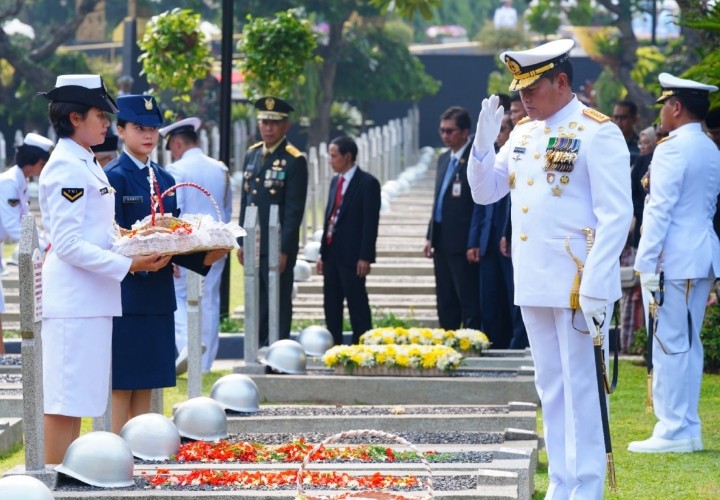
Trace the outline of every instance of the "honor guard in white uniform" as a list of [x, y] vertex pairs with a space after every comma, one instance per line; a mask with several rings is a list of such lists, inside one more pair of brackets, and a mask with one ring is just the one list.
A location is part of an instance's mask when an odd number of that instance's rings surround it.
[[[658, 303], [652, 348], [653, 377], [652, 386], [654, 412], [658, 420], [649, 439], [629, 443], [628, 451], [644, 453], [689, 452], [703, 450], [700, 419], [698, 409], [703, 368], [703, 348], [700, 336], [708, 295], [714, 279], [720, 275], [720, 244], [713, 227], [713, 222], [720, 185], [720, 150], [702, 130], [702, 123], [709, 108], [709, 93], [717, 91], [718, 87], [676, 77], [664, 72], [658, 76], [663, 90], [658, 102], [663, 104], [660, 113], [662, 129], [670, 134], [657, 144], [650, 167], [650, 184], [643, 215], [643, 225], [634, 268], [639, 272], [646, 308], [652, 300]], [[664, 275], [664, 290], [660, 290], [660, 272]]]
[[535, 365], [535, 380], [543, 410], [544, 431], [549, 465], [549, 483], [546, 499], [598, 499], [603, 497], [606, 457], [592, 338], [586, 324], [597, 320], [606, 334], [609, 321], [603, 321], [620, 295], [619, 257], [627, 237], [632, 214], [629, 154], [623, 135], [608, 117], [582, 104], [572, 92], [572, 67], [568, 55], [575, 42], [560, 39], [526, 51], [506, 51], [500, 57], [514, 77], [509, 90], [519, 92], [528, 117], [518, 122], [506, 143], [496, 155], [493, 145], [499, 131], [504, 110], [498, 107], [497, 95], [483, 100], [467, 174], [475, 202], [490, 205], [510, 192], [512, 204], [512, 258], [514, 266], [515, 303], [521, 307]]
[[[232, 214], [232, 193], [228, 170], [224, 164], [204, 154], [198, 143], [197, 132], [201, 124], [198, 118], [192, 117], [181, 120], [161, 129], [160, 134], [166, 139], [166, 149], [170, 150], [174, 161], [167, 169], [177, 183], [190, 182], [200, 185], [210, 193], [221, 210], [219, 215], [210, 198], [200, 190], [189, 187], [177, 189], [177, 201], [181, 214], [208, 214], [216, 219], [221, 218], [223, 222], [229, 222]], [[202, 369], [204, 373], [209, 372], [218, 350], [218, 340], [220, 317], [220, 291], [221, 277], [228, 257], [224, 257], [213, 264], [203, 282], [202, 305], [202, 341], [206, 348], [202, 357]], [[176, 347], [181, 356], [186, 355], [187, 337], [187, 271], [178, 266], [174, 280], [177, 304], [175, 315], [175, 329]]]
[[156, 271], [170, 260], [156, 255], [127, 258], [111, 251], [115, 205], [114, 190], [89, 148], [103, 142], [109, 126], [106, 114], [118, 112], [115, 102], [107, 92], [100, 75], [62, 75], [57, 77], [55, 88], [43, 94], [50, 101], [49, 118], [59, 140], [40, 176], [39, 197], [43, 224], [51, 247], [44, 261], [42, 270], [43, 292], [42, 302], [43, 382], [45, 425], [45, 462], [51, 464], [61, 462], [69, 445], [80, 433], [80, 416], [101, 416], [107, 407], [110, 379], [112, 317], [121, 315], [121, 281], [129, 271]]
[[[37, 177], [49, 158], [51, 149], [54, 144], [51, 140], [34, 133], [28, 133], [25, 137], [22, 144], [16, 148], [15, 165], [0, 173], [0, 243], [16, 243], [20, 240], [21, 222], [22, 217], [29, 214], [29, 196], [27, 182], [28, 177]], [[2, 324], [0, 322], [0, 355], [5, 353], [3, 338]], [[5, 311], [4, 295], [0, 286], [0, 313]], [[4, 271], [4, 262], [0, 254], [0, 272]]]

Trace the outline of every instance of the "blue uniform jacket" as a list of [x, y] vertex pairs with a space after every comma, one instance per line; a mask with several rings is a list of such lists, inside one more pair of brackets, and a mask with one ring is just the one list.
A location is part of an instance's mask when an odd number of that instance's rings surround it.
[[[121, 156], [110, 163], [104, 169], [110, 183], [115, 190], [115, 220], [119, 226], [126, 228], [150, 214], [150, 190], [147, 170], [141, 170], [124, 151]], [[123, 314], [148, 315], [171, 313], [176, 310], [176, 302], [171, 264], [156, 272], [147, 272], [130, 273], [124, 278], [121, 285], [122, 305]], [[202, 264], [205, 253], [174, 256], [172, 262], [197, 272], [202, 275], [206, 275], [210, 268]], [[161, 192], [175, 184], [173, 177], [153, 162], [156, 177]], [[179, 216], [174, 193], [163, 198], [164, 211]]]

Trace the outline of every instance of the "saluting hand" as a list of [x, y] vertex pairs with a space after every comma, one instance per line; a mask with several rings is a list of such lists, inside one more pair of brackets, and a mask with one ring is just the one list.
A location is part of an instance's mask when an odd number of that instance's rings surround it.
[[493, 94], [488, 98], [483, 99], [480, 112], [477, 123], [477, 127], [473, 145], [476, 151], [482, 155], [494, 149], [494, 145], [501, 127], [504, 110], [503, 106], [499, 106], [499, 100], [498, 96]]

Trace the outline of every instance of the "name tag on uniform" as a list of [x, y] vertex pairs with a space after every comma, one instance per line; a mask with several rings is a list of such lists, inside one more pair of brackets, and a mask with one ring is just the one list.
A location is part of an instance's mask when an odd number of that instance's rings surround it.
[[143, 197], [141, 196], [123, 196], [123, 203], [126, 204], [138, 204], [143, 203]]

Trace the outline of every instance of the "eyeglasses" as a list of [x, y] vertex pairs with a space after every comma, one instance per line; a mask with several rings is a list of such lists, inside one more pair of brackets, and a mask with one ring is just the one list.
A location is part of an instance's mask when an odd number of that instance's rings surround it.
[[624, 115], [613, 115], [612, 117], [613, 121], [617, 121], [626, 120], [630, 118], [630, 115], [622, 114]]
[[441, 135], [450, 135], [459, 130], [458, 128], [439, 128], [438, 130]]

